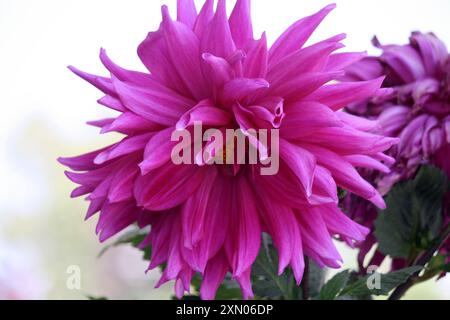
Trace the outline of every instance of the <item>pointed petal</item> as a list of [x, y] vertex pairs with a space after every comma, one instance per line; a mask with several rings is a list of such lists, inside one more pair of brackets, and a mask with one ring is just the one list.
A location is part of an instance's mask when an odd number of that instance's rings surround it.
[[224, 254], [220, 252], [214, 258], [210, 260], [205, 271], [203, 280], [201, 286], [200, 295], [203, 300], [212, 300], [215, 298], [216, 292], [218, 288], [224, 279], [226, 274], [228, 270], [228, 263], [226, 258]]
[[135, 183], [135, 187], [134, 192], [138, 205], [143, 207], [148, 210], [153, 211], [159, 211], [173, 208], [185, 202], [197, 189], [201, 184], [206, 172], [205, 168], [189, 165], [180, 165], [176, 166], [169, 161], [164, 166], [152, 171], [145, 176], [138, 177]]
[[[204, 230], [203, 229], [205, 217], [207, 213], [208, 201], [212, 193], [213, 187], [216, 184], [217, 170], [212, 169], [209, 173], [205, 181], [198, 189], [186, 202], [183, 206], [182, 213], [183, 239], [183, 244], [186, 248], [191, 249], [198, 244], [198, 242], [202, 239]], [[208, 232], [212, 230], [207, 230]]]
[[369, 156], [363, 155], [351, 155], [347, 156], [342, 157], [353, 165], [353, 166], [361, 168], [366, 168], [374, 170], [377, 170], [384, 173], [389, 173], [390, 169], [385, 165], [380, 162]]
[[286, 115], [283, 120], [283, 124], [280, 132], [283, 137], [293, 138], [297, 138], [312, 134], [314, 132], [322, 128], [335, 127], [341, 127], [342, 123], [333, 111], [325, 105], [314, 102], [302, 102], [294, 104], [288, 106], [285, 111]]
[[230, 17], [229, 22], [232, 35], [237, 47], [241, 49], [245, 49], [249, 43], [249, 42], [253, 40], [253, 30], [251, 17], [250, 0], [237, 0], [236, 4]]
[[[271, 90], [270, 91], [272, 95], [284, 97], [285, 101], [292, 102], [296, 102], [310, 95], [324, 85], [329, 82], [338, 78], [344, 74], [343, 70], [342, 72], [322, 72], [304, 73], [290, 79], [284, 83], [280, 83], [275, 86], [271, 86]], [[312, 101], [321, 102], [316, 99], [307, 99]]]
[[362, 178], [353, 166], [342, 157], [334, 153], [327, 149], [316, 146], [308, 145], [303, 147], [314, 154], [319, 164], [330, 171], [337, 184], [337, 185], [370, 201], [373, 201], [374, 204], [382, 208], [385, 207], [384, 202], [379, 195], [375, 188]]
[[378, 120], [370, 120], [366, 118], [353, 115], [348, 113], [344, 111], [340, 111], [336, 112], [336, 114], [341, 121], [346, 125], [350, 126], [355, 129], [367, 132], [378, 133], [380, 133], [382, 130], [381, 126]]
[[138, 87], [121, 81], [116, 78], [113, 78], [114, 86], [122, 102], [128, 109], [150, 121], [152, 121], [164, 125], [173, 125], [186, 110], [188, 110], [194, 103], [187, 99], [168, 89], [164, 90], [160, 87], [154, 86]]
[[146, 132], [160, 130], [161, 126], [155, 123], [137, 115], [132, 112], [125, 112], [116, 118], [110, 123], [102, 127], [101, 133], [116, 132], [128, 135], [133, 135], [140, 134]]
[[307, 197], [310, 197], [312, 194], [312, 188], [314, 180], [314, 175], [316, 164], [316, 159], [314, 155], [307, 150], [296, 145], [292, 144], [282, 138], [280, 141], [280, 156], [294, 173], [299, 180]]
[[[342, 127], [330, 127], [317, 130], [314, 135], [306, 136], [303, 140], [308, 143], [319, 145], [334, 152], [342, 155], [361, 154], [374, 154], [388, 150], [392, 146], [398, 143], [399, 139], [395, 138], [389, 138], [379, 135], [368, 133], [354, 129], [348, 126]], [[327, 137], [332, 137], [335, 138], [331, 140]]]
[[299, 20], [286, 30], [275, 42], [270, 51], [270, 56], [269, 60], [270, 64], [276, 63], [278, 61], [289, 54], [302, 47], [325, 17], [337, 6], [333, 4], [324, 8], [315, 14]]
[[274, 86], [289, 80], [301, 73], [316, 72], [322, 71], [326, 66], [331, 53], [344, 46], [336, 40], [340, 40], [342, 36], [334, 40], [326, 40], [305, 48], [296, 51], [282, 59], [278, 63], [271, 66], [267, 76], [268, 81]]
[[345, 237], [347, 237], [358, 242], [363, 241], [368, 234], [369, 234], [370, 230], [358, 224], [353, 221], [340, 211], [338, 207], [334, 205], [325, 205], [321, 207], [321, 211], [322, 217], [330, 233], [339, 235]]
[[145, 85], [154, 81], [149, 74], [142, 73], [140, 72], [127, 70], [115, 64], [108, 56], [105, 49], [102, 48], [100, 52], [100, 59], [105, 67], [116, 77], [120, 80], [140, 85]]
[[135, 152], [142, 149], [147, 143], [151, 137], [152, 137], [153, 133], [148, 133], [140, 135], [128, 137], [123, 139], [122, 141], [112, 146], [106, 150], [101, 153], [97, 155], [94, 161], [97, 164], [102, 164], [113, 159]]
[[236, 277], [236, 280], [239, 284], [243, 295], [243, 299], [246, 300], [251, 299], [255, 296], [254, 295], [252, 288], [251, 275], [251, 268], [247, 269], [249, 270], [244, 271], [241, 275]]
[[128, 110], [127, 109], [118, 98], [108, 95], [105, 96], [97, 101], [100, 104], [114, 110], [121, 112], [125, 112]]
[[234, 192], [234, 200], [232, 203], [231, 221], [233, 222], [230, 226], [230, 236], [226, 239], [225, 246], [226, 253], [231, 265], [234, 276], [239, 276], [249, 268], [251, 267], [259, 252], [261, 236], [261, 228], [253, 191], [245, 177], [239, 180], [236, 184]]
[[200, 39], [201, 39], [206, 29], [213, 18], [214, 14], [214, 0], [206, 0], [196, 20], [194, 27], [194, 31]]
[[244, 73], [244, 77], [251, 78], [265, 78], [267, 73], [268, 65], [268, 52], [266, 35], [264, 32], [260, 40], [254, 41], [252, 46], [247, 52], [243, 67]]
[[236, 47], [234, 42], [232, 36], [227, 16], [226, 9], [226, 0], [219, 0], [215, 14], [213, 19], [204, 32], [201, 41], [201, 52], [207, 52], [219, 57], [226, 59], [232, 55], [232, 53], [236, 51]]
[[326, 71], [337, 71], [342, 70], [356, 62], [366, 57], [367, 56], [367, 52], [344, 52], [342, 53], [338, 53], [332, 54], [329, 58], [327, 65], [325, 68]]
[[172, 21], [166, 6], [162, 6], [163, 22], [162, 24], [163, 28], [164, 38], [166, 42], [168, 53], [171, 61], [183, 82], [186, 88], [188, 88], [192, 96], [197, 100], [201, 100], [208, 96], [206, 83], [203, 77], [200, 65], [200, 45], [199, 40], [193, 31], [183, 24], [175, 21]]
[[153, 77], [159, 81], [164, 85], [182, 94], [188, 95], [189, 92], [177, 71], [170, 58], [168, 49], [163, 30], [161, 29], [157, 31], [149, 33], [144, 41], [138, 46], [138, 54], [142, 62], [151, 73]]
[[305, 100], [319, 102], [328, 106], [335, 111], [340, 109], [352, 103], [357, 103], [374, 96], [384, 80], [384, 76], [373, 80], [354, 82], [346, 82], [324, 86], [305, 98]]
[[306, 254], [318, 263], [328, 262], [329, 267], [334, 267], [342, 261], [342, 259], [332, 241], [332, 238], [321, 215], [320, 207], [314, 207], [312, 208], [305, 209], [297, 213], [297, 218], [299, 223], [303, 246]]
[[141, 170], [141, 174], [144, 175], [155, 169], [159, 168], [171, 159], [171, 153], [173, 148], [178, 142], [171, 141], [171, 135], [175, 129], [172, 126], [153, 135], [148, 141], [145, 147], [144, 155], [143, 160], [139, 165]]
[[177, 20], [192, 29], [194, 26], [195, 22], [197, 18], [197, 11], [196, 9], [194, 0], [177, 0]]
[[70, 66], [67, 68], [78, 76], [91, 84], [106, 94], [114, 96], [116, 96], [116, 94], [114, 88], [112, 84], [111, 79], [87, 73], [80, 70], [72, 66]]

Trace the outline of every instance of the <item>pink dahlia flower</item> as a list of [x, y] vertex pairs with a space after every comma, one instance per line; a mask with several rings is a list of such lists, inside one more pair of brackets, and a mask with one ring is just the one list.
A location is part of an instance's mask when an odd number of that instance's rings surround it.
[[[349, 66], [343, 80], [350, 81], [365, 81], [387, 75], [382, 87], [390, 90], [381, 95], [357, 104], [350, 105], [347, 109], [350, 113], [378, 121], [382, 134], [400, 139], [399, 143], [387, 153], [397, 161], [391, 168], [391, 172], [375, 172], [371, 170], [361, 171], [364, 177], [375, 184], [384, 196], [396, 182], [412, 178], [422, 164], [433, 164], [441, 168], [450, 177], [450, 59], [445, 44], [434, 35], [413, 32], [408, 45], [381, 45], [376, 38], [372, 42], [383, 51], [379, 57], [367, 57]], [[366, 201], [349, 196], [345, 202], [351, 217], [373, 230], [373, 223], [377, 215], [376, 208]], [[370, 235], [362, 246], [359, 258], [361, 266], [366, 254], [376, 242], [375, 236]], [[370, 264], [379, 264], [385, 257], [377, 251]], [[394, 260], [394, 268], [401, 268], [406, 261]], [[447, 246], [444, 250], [450, 249], [450, 240]], [[446, 212], [443, 220], [448, 220]], [[448, 209], [448, 205], [443, 207]]]
[[[207, 0], [198, 14], [192, 0], [178, 0], [178, 20], [171, 19], [166, 5], [162, 7], [163, 20], [158, 31], [149, 33], [138, 49], [138, 55], [150, 73], [131, 72], [114, 64], [102, 49], [99, 57], [110, 73], [109, 77], [95, 76], [70, 67], [75, 73], [105, 93], [99, 103], [120, 112], [117, 117], [93, 122], [104, 133], [114, 131], [124, 134], [125, 138], [112, 146], [73, 158], [63, 158], [59, 161], [73, 170], [66, 175], [79, 186], [71, 195], [76, 197], [88, 194], [90, 203], [87, 219], [100, 211], [97, 231], [102, 242], [133, 223], [142, 227], [151, 225], [151, 230], [141, 247], [152, 246], [150, 269], [165, 265], [159, 285], [174, 279], [177, 296], [189, 291], [192, 276], [196, 273], [202, 274], [201, 298], [210, 300], [228, 272], [238, 281], [245, 298], [253, 296], [250, 277], [252, 265], [258, 255], [262, 231], [271, 236], [279, 254], [279, 273], [290, 265], [298, 283], [302, 280], [305, 254], [321, 266], [340, 267], [341, 258], [332, 241], [332, 236], [337, 235], [351, 243], [364, 240], [368, 230], [352, 221], [338, 209], [337, 185], [382, 207], [384, 203], [378, 192], [356, 172], [355, 167], [384, 168], [381, 162], [387, 158], [382, 153], [397, 140], [370, 133], [374, 123], [339, 111], [348, 104], [361, 101], [377, 93], [384, 78], [354, 83], [334, 83], [335, 79], [343, 76], [343, 68], [362, 57], [361, 53], [335, 53], [345, 36], [341, 34], [309, 46], [304, 45], [318, 25], [335, 6], [331, 4], [313, 15], [297, 21], [268, 49], [265, 34], [255, 40], [253, 35], [249, 0], [239, 0], [228, 19], [224, 0], [220, 0], [214, 12], [213, 0]], [[176, 165], [170, 160], [174, 144], [170, 136], [177, 128], [191, 129], [195, 121], [201, 122], [205, 128], [230, 129], [279, 129], [280, 168], [277, 175], [267, 176], [259, 174], [262, 164], [216, 165]]]

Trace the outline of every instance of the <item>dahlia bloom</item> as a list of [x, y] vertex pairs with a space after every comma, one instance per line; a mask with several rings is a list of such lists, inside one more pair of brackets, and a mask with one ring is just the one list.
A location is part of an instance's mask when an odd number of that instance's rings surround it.
[[[249, 0], [238, 0], [230, 18], [226, 15], [225, 0], [219, 0], [215, 11], [212, 0], [207, 0], [198, 14], [192, 0], [179, 0], [177, 21], [171, 18], [166, 6], [162, 6], [162, 22], [158, 31], [149, 33], [138, 49], [138, 55], [150, 73], [131, 72], [114, 64], [102, 49], [99, 57], [110, 73], [108, 77], [92, 75], [71, 67], [72, 71], [105, 93], [98, 103], [120, 112], [117, 117], [89, 123], [100, 128], [102, 133], [114, 131], [125, 135], [123, 140], [111, 146], [77, 157], [59, 159], [73, 171], [67, 173], [68, 178], [80, 185], [71, 195], [76, 197], [88, 194], [89, 206], [87, 219], [100, 211], [97, 231], [102, 242], [132, 224], [142, 227], [151, 226], [151, 230], [140, 247], [152, 246], [150, 269], [165, 265], [159, 285], [174, 279], [177, 297], [189, 292], [191, 279], [196, 272], [202, 274], [201, 298], [212, 299], [228, 271], [240, 285], [245, 299], [253, 296], [250, 277], [252, 265], [258, 255], [262, 231], [270, 235], [279, 254], [279, 272], [290, 266], [299, 285], [304, 271], [304, 255], [308, 256], [321, 266], [340, 267], [342, 260], [332, 241], [332, 236], [339, 236], [350, 244], [364, 240], [368, 230], [352, 221], [338, 209], [337, 185], [368, 200], [380, 207], [384, 207], [383, 199], [376, 190], [357, 173], [355, 167], [382, 168], [386, 157], [382, 152], [390, 148], [397, 140], [370, 133], [374, 123], [339, 111], [348, 104], [361, 101], [377, 93], [384, 78], [352, 83], [334, 83], [344, 73], [343, 68], [364, 56], [360, 53], [336, 53], [346, 35], [341, 34], [309, 46], [304, 45], [324, 18], [336, 6], [330, 5], [313, 15], [300, 20], [287, 29], [269, 49], [264, 34], [257, 40], [253, 35]], [[190, 129], [197, 120], [206, 128], [257, 129], [279, 130], [280, 169], [277, 175], [265, 176], [259, 173], [263, 164], [203, 165], [199, 163], [176, 165], [170, 159], [174, 145], [170, 135], [179, 128]]]
[[[342, 79], [346, 81], [365, 81], [387, 75], [382, 87], [390, 90], [381, 95], [357, 104], [350, 105], [347, 109], [350, 113], [378, 121], [381, 134], [392, 137], [397, 137], [401, 140], [387, 154], [396, 160], [389, 173], [367, 170], [361, 171], [364, 177], [375, 184], [384, 196], [396, 182], [412, 178], [422, 164], [432, 164], [440, 167], [450, 179], [450, 65], [449, 54], [444, 43], [433, 34], [413, 32], [408, 45], [381, 45], [377, 39], [373, 40], [375, 46], [382, 50], [380, 57], [367, 57], [355, 63], [346, 69], [346, 74]], [[376, 208], [366, 201], [349, 196], [345, 202], [350, 216], [371, 229], [377, 214]], [[359, 258], [361, 266], [364, 257], [376, 241], [374, 236], [370, 235], [362, 246]], [[379, 264], [385, 257], [377, 251], [370, 264]], [[394, 268], [401, 268], [405, 262], [401, 260], [394, 260]], [[443, 250], [450, 249], [450, 240], [447, 245]], [[447, 215], [444, 211], [444, 221], [448, 221]], [[448, 211], [448, 206], [443, 207]]]

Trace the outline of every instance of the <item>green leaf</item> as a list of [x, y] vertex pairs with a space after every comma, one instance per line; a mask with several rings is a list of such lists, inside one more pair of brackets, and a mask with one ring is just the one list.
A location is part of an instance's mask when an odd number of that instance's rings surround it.
[[350, 275], [349, 270], [345, 270], [337, 274], [324, 285], [321, 290], [319, 295], [319, 299], [322, 300], [334, 300], [339, 294], [346, 285], [350, 277]]
[[[338, 296], [363, 297], [373, 295], [379, 296], [380, 295], [388, 295], [390, 291], [407, 281], [409, 277], [423, 268], [420, 266], [413, 266], [386, 274], [382, 274], [376, 273], [363, 277], [351, 283], [344, 288]], [[371, 285], [375, 287], [371, 289], [369, 287]]]
[[[126, 232], [122, 235], [115, 241], [111, 244], [104, 247], [100, 252], [98, 256], [99, 257], [103, 256], [109, 249], [122, 245], [131, 245], [134, 247], [138, 247], [149, 233], [149, 229], [141, 229], [136, 227]], [[151, 253], [151, 249], [148, 247], [143, 250], [144, 260], [150, 260]]]
[[294, 299], [294, 288], [296, 289], [295, 281], [290, 270], [285, 272], [279, 276], [278, 273], [278, 258], [276, 250], [271, 243], [270, 239], [267, 235], [263, 235], [263, 243], [259, 254], [253, 266], [252, 273], [252, 280], [254, 293], [260, 298], [277, 299]]
[[314, 297], [318, 296], [320, 291], [324, 284], [325, 280], [325, 269], [318, 266], [315, 262], [308, 258], [309, 262], [309, 276], [308, 274], [309, 282], [309, 295], [310, 297]]
[[423, 166], [414, 179], [396, 185], [389, 193], [386, 200], [387, 205], [387, 209], [380, 212], [375, 223], [375, 234], [379, 243], [379, 250], [384, 254], [397, 258], [410, 258], [416, 256], [418, 252], [422, 251], [428, 248], [438, 236], [442, 225], [442, 208], [443, 198], [448, 189], [450, 184], [445, 174], [437, 168], [430, 166]]

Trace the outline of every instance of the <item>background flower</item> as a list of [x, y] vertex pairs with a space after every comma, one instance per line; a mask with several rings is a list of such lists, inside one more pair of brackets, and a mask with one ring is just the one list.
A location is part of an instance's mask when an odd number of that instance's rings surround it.
[[[413, 177], [422, 164], [433, 164], [440, 167], [450, 178], [450, 59], [445, 44], [432, 33], [425, 34], [413, 31], [408, 45], [382, 45], [375, 37], [373, 41], [374, 45], [382, 50], [382, 54], [378, 56], [368, 57], [348, 67], [344, 80], [353, 81], [364, 81], [386, 75], [383, 87], [391, 90], [382, 95], [361, 103], [352, 105], [347, 108], [350, 113], [378, 120], [381, 134], [399, 138], [401, 142], [387, 153], [396, 160], [389, 173], [364, 172], [364, 176], [375, 183], [382, 194], [387, 194], [396, 183]], [[373, 230], [373, 222], [377, 215], [376, 208], [364, 201], [350, 196], [346, 200], [346, 206], [351, 216]], [[372, 234], [361, 247], [359, 262], [362, 267], [364, 257], [377, 241]], [[378, 250], [369, 264], [380, 264], [384, 257]], [[403, 268], [406, 262], [400, 258], [393, 261], [393, 268]], [[443, 206], [444, 226], [448, 221], [448, 204]], [[448, 241], [442, 250], [447, 252], [450, 242]]]

